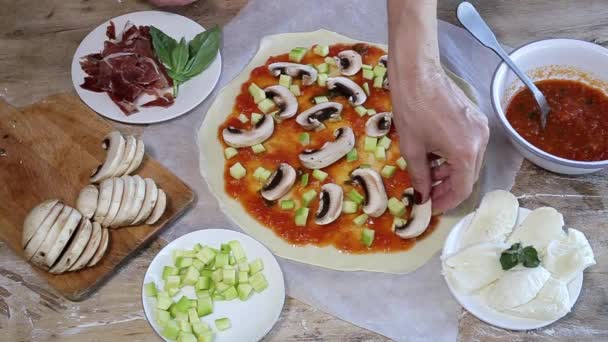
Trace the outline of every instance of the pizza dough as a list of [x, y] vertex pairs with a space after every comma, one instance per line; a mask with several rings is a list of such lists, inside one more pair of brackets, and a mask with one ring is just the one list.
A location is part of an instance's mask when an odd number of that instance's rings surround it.
[[[468, 201], [455, 210], [441, 217], [440, 223], [430, 235], [419, 241], [409, 251], [394, 253], [356, 254], [343, 253], [332, 246], [320, 247], [311, 245], [301, 246], [293, 246], [276, 235], [271, 229], [266, 227], [249, 215], [239, 202], [229, 196], [224, 189], [224, 163], [223, 146], [217, 135], [218, 128], [230, 114], [237, 96], [240, 92], [242, 84], [247, 81], [252, 70], [257, 67], [265, 64], [270, 56], [288, 53], [292, 48], [300, 46], [308, 47], [318, 44], [330, 45], [338, 43], [360, 43], [360, 42], [330, 31], [321, 30], [313, 32], [279, 34], [266, 37], [261, 40], [259, 50], [242, 72], [221, 91], [209, 109], [198, 135], [199, 159], [199, 167], [212, 192], [218, 200], [224, 213], [244, 231], [268, 247], [276, 254], [285, 258], [305, 263], [338, 270], [353, 271], [359, 270], [394, 273], [408, 273], [423, 265], [441, 248], [450, 228], [473, 208], [472, 201]], [[466, 94], [474, 98], [472, 88], [452, 74], [448, 73]], [[383, 45], [362, 42], [380, 47], [386, 51], [387, 47]]]

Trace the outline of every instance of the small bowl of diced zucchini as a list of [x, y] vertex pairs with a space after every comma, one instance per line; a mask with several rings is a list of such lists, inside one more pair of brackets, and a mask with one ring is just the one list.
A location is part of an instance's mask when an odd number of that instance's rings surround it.
[[168, 244], [155, 256], [145, 275], [142, 290], [142, 300], [146, 318], [153, 328], [165, 341], [198, 342], [257, 341], [266, 335], [278, 320], [284, 303], [285, 291], [283, 275], [278, 263], [269, 250], [252, 238], [236, 231], [220, 229], [205, 229], [192, 232], [182, 236]]

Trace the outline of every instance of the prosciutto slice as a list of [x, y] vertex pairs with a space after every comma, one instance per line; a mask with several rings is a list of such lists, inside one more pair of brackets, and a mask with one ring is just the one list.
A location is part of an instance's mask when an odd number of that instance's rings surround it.
[[87, 55], [81, 58], [80, 64], [83, 71], [87, 74], [81, 87], [90, 91], [107, 93], [114, 103], [127, 115], [138, 112], [138, 101], [143, 95], [147, 95], [143, 107], [170, 107], [174, 102], [171, 88], [173, 83], [162, 63], [157, 59], [154, 53], [148, 26], [137, 26], [130, 23], [126, 24], [122, 32], [116, 34], [115, 24], [111, 21], [106, 30], [107, 39], [104, 43], [104, 49], [100, 52]]

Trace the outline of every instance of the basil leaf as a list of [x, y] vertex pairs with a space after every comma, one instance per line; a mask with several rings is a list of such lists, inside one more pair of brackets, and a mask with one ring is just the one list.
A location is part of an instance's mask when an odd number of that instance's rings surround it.
[[173, 67], [172, 62], [172, 52], [178, 44], [177, 41], [160, 30], [153, 26], [150, 26], [150, 34], [152, 38], [152, 43], [156, 54], [160, 61], [168, 67], [171, 68]]
[[184, 37], [180, 41], [172, 52], [171, 56], [172, 64], [172, 70], [177, 73], [181, 73], [186, 65], [188, 61], [189, 57], [189, 53], [188, 46]]
[[190, 78], [180, 73], [177, 73], [172, 70], [168, 69], [167, 72], [168, 75], [175, 81], [181, 83], [188, 81]]
[[216, 25], [211, 29], [201, 33], [194, 38], [189, 44], [191, 58], [188, 62], [188, 66], [184, 69], [185, 73], [188, 77], [193, 77], [199, 74], [209, 67], [210, 64], [214, 61], [219, 49], [221, 35], [219, 27]]
[[530, 268], [534, 268], [538, 266], [539, 266], [540, 262], [537, 251], [533, 246], [528, 246], [524, 248], [523, 249], [520, 254], [521, 255], [523, 260], [522, 263], [525, 267]]
[[506, 251], [501, 254], [500, 261], [503, 270], [508, 270], [514, 267], [518, 264], [518, 254], [510, 253]]

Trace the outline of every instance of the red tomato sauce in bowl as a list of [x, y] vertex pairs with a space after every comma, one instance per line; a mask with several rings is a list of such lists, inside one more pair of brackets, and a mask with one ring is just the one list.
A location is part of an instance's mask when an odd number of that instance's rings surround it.
[[508, 106], [506, 113], [507, 119], [514, 129], [526, 140], [538, 148], [555, 156], [576, 161], [599, 161], [608, 160], [608, 96], [601, 90], [578, 81], [553, 79], [535, 82], [545, 96], [551, 108], [545, 130], [540, 127], [540, 111], [531, 92], [526, 88], [515, 95]]

